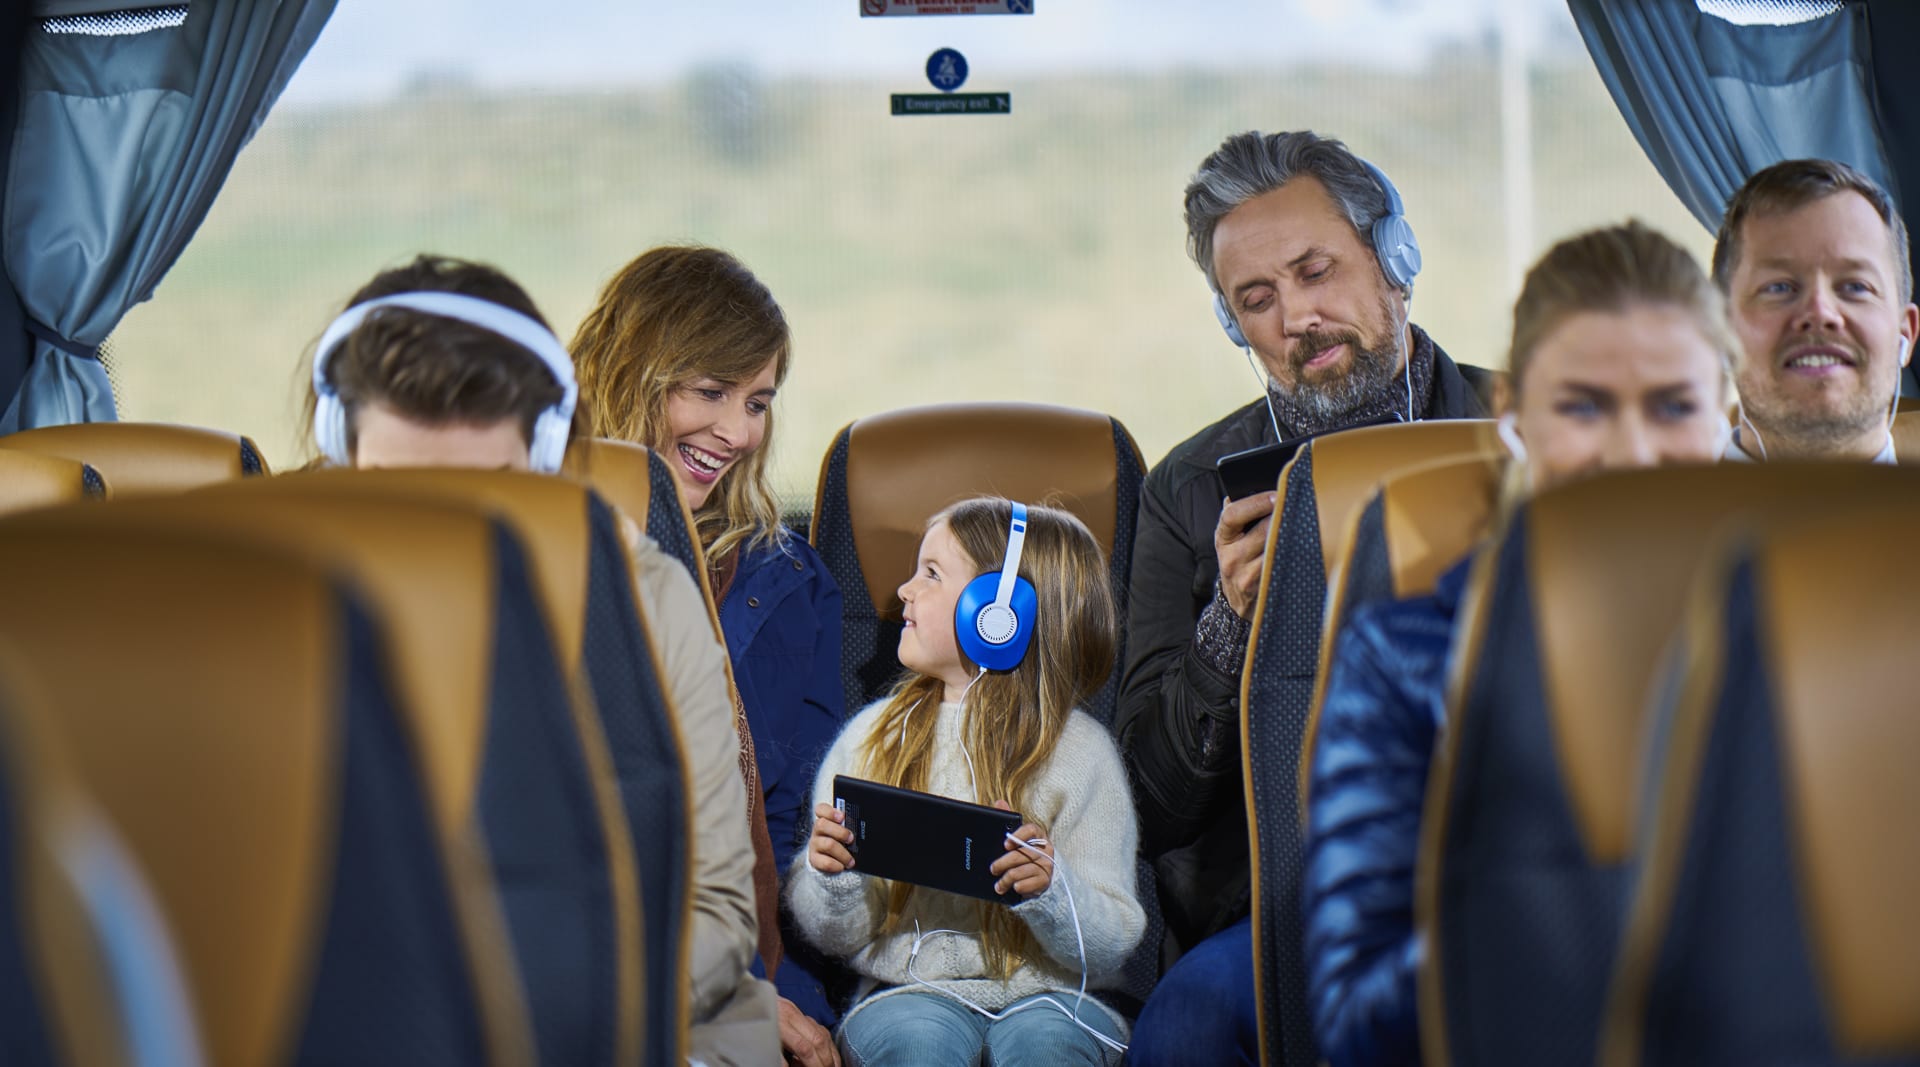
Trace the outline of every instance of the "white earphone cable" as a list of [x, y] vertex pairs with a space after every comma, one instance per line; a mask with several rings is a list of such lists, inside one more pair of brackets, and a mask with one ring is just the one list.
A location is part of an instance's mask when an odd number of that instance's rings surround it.
[[1076, 947], [1080, 963], [1080, 981], [1073, 1010], [1052, 996], [1041, 996], [1025, 1004], [996, 1013], [955, 991], [917, 975], [913, 967], [923, 943], [931, 937], [941, 934], [965, 936], [962, 932], [944, 928], [921, 932], [916, 919], [916, 934], [910, 950], [906, 971], [912, 981], [937, 993], [955, 1000], [992, 1021], [1000, 1021], [1015, 1013], [1044, 1006], [1051, 1006], [1064, 1014], [1074, 1023], [1108, 1048], [1123, 1054], [1128, 1046], [1100, 1032], [1081, 1020], [1080, 1012], [1084, 1010], [1088, 973], [1083, 932], [1064, 863], [1040, 850], [1046, 842], [1043, 837], [1023, 842], [1008, 832], [1006, 839], [1035, 857], [1048, 863], [1066, 896], [1076, 939]]

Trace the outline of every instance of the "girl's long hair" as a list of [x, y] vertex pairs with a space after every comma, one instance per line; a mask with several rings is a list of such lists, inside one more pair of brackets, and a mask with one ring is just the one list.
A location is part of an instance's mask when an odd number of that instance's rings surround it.
[[[1115, 654], [1117, 619], [1103, 552], [1085, 525], [1065, 510], [1031, 505], [1019, 573], [1034, 585], [1037, 603], [1034, 636], [1024, 659], [1012, 671], [984, 673], [965, 692], [962, 739], [970, 754], [978, 795], [969, 799], [984, 805], [1004, 799], [1038, 825], [1029, 810], [1033, 783], [1053, 755], [1073, 709], [1097, 691], [1110, 674]], [[895, 686], [859, 756], [864, 774], [874, 780], [919, 791], [926, 788], [944, 682], [911, 673]], [[1004, 561], [1012, 504], [1002, 497], [979, 497], [959, 502], [929, 519], [928, 528], [944, 522], [965, 554], [983, 573], [999, 571]], [[1036, 951], [1032, 935], [1007, 907], [982, 901], [979, 906], [983, 954], [991, 971], [1004, 979]], [[916, 889], [897, 881], [889, 888], [886, 930], [901, 929]]]
[[[747, 384], [772, 361], [776, 387], [784, 382], [790, 359], [790, 336], [785, 316], [765, 285], [732, 255], [706, 246], [651, 248], [609, 280], [592, 310], [583, 319], [570, 345], [579, 382], [579, 405], [588, 435], [628, 440], [668, 454], [673, 448], [666, 410], [673, 391], [704, 377], [735, 386]], [[779, 509], [766, 477], [776, 417], [769, 409], [761, 446], [733, 464], [695, 515], [696, 531], [711, 563], [744, 545], [784, 540]]]

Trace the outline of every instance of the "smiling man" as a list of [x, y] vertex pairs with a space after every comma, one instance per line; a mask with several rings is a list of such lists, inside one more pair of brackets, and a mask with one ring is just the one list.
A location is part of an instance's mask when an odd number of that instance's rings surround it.
[[1731, 317], [1747, 357], [1737, 383], [1742, 409], [1739, 429], [1726, 457], [1733, 460], [1808, 459], [1896, 462], [1890, 429], [1902, 368], [1910, 360], [1920, 312], [1913, 302], [1907, 227], [1884, 189], [1846, 164], [1825, 160], [1790, 160], [1758, 171], [1730, 198], [1713, 254], [1713, 278], [1727, 295]]
[[1143, 487], [1130, 588], [1126, 668], [1116, 724], [1133, 776], [1144, 852], [1157, 868], [1162, 908], [1175, 949], [1192, 953], [1162, 979], [1140, 1022], [1130, 1059], [1134, 1063], [1248, 1061], [1255, 1040], [1249, 926], [1251, 881], [1239, 749], [1239, 681], [1275, 493], [1259, 493], [1228, 504], [1215, 463], [1223, 454], [1377, 420], [1483, 417], [1489, 374], [1455, 363], [1407, 316], [1419, 255], [1392, 184], [1338, 141], [1307, 132], [1234, 134], [1201, 164], [1184, 197], [1189, 253], [1208, 280], [1222, 327], [1266, 371], [1265, 395], [1180, 444], [1150, 472]]

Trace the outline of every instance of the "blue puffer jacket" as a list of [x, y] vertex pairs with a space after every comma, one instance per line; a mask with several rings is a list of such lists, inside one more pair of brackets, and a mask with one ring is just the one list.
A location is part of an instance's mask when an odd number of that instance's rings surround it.
[[1469, 567], [1462, 561], [1443, 576], [1434, 595], [1364, 607], [1355, 612], [1340, 635], [1320, 717], [1311, 766], [1307, 860], [1302, 899], [1306, 925], [1305, 948], [1316, 1037], [1323, 1057], [1334, 1067], [1372, 1067], [1420, 1063], [1415, 978], [1421, 952], [1413, 928], [1413, 885], [1423, 803], [1437, 729], [1444, 717], [1444, 682], [1454, 618]]
[[796, 849], [804, 843], [811, 826], [810, 799], [816, 765], [844, 724], [845, 712], [841, 677], [842, 617], [841, 592], [814, 549], [798, 536], [789, 536], [784, 547], [761, 544], [743, 550], [736, 573], [720, 608], [720, 621], [755, 747], [771, 841], [778, 870], [786, 870]]

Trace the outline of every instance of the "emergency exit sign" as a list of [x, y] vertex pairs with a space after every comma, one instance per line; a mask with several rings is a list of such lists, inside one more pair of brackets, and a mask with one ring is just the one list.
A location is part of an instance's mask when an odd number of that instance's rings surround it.
[[1033, 13], [1033, 0], [860, 0], [862, 17], [877, 17], [933, 15], [1029, 15]]

